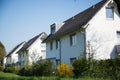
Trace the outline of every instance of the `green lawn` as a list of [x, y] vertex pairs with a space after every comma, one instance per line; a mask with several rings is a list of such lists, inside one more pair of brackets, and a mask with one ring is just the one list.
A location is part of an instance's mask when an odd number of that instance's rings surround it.
[[21, 76], [14, 74], [8, 73], [0, 72], [0, 80], [109, 80], [111, 79], [107, 79], [93, 78], [87, 78], [89, 77], [74, 79], [76, 78], [64, 78], [50, 77], [27, 77]]

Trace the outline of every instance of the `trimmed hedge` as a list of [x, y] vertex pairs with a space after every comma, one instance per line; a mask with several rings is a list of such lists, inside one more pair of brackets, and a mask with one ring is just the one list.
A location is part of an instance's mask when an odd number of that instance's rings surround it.
[[3, 71], [4, 67], [3, 69], [3, 66], [0, 65], [0, 71]]
[[72, 63], [73, 68], [73, 72], [75, 77], [77, 77], [84, 76], [84, 72], [85, 74], [88, 70], [88, 61], [85, 59], [78, 59], [80, 60], [75, 60], [73, 64]]
[[73, 70], [75, 78], [76, 77], [87, 76], [94, 77], [111, 78], [113, 80], [119, 80], [120, 78], [120, 59], [114, 59], [102, 60], [96, 61], [98, 60], [93, 60], [90, 62], [84, 59], [80, 59], [78, 60], [77, 60], [72, 64], [74, 68]]
[[23, 68], [20, 69], [19, 74], [19, 75], [24, 76], [50, 76], [52, 73], [52, 63], [48, 61], [40, 63], [35, 63], [31, 66], [27, 66]]
[[49, 61], [44, 61], [46, 62], [38, 63], [34, 63], [33, 65], [24, 67], [22, 68], [18, 67], [20, 68], [14, 67], [6, 67], [4, 70], [4, 72], [14, 73], [22, 76], [50, 76], [52, 73], [53, 72], [52, 67], [52, 63]]

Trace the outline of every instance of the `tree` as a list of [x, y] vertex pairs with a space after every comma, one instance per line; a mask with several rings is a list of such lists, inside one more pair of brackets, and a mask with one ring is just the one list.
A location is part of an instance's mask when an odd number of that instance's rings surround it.
[[30, 54], [30, 57], [32, 61], [32, 63], [36, 63], [38, 61], [42, 59], [42, 55], [41, 57], [40, 53], [38, 53], [36, 49]]
[[3, 44], [0, 42], [0, 65], [3, 65], [3, 61], [6, 54], [5, 48]]

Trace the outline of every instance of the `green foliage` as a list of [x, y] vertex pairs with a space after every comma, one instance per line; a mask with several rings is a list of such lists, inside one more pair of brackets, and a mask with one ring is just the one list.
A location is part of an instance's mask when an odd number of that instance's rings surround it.
[[74, 76], [77, 77], [83, 76], [86, 71], [88, 71], [88, 61], [85, 59], [81, 59], [74, 61], [74, 63], [72, 64], [73, 68]]
[[15, 72], [15, 68], [13, 67], [6, 67], [4, 70], [4, 72], [13, 73]]
[[93, 78], [97, 77], [102, 78], [100, 77], [105, 78], [111, 78], [113, 80], [119, 80], [120, 78], [120, 59], [112, 59], [108, 60], [110, 59], [106, 60], [102, 60], [96, 61], [98, 60], [91, 60], [93, 61], [89, 63], [87, 60], [82, 59], [80, 60], [76, 60], [73, 64], [74, 70], [73, 71], [75, 76], [79, 77], [82, 76], [86, 76], [95, 77]]
[[6, 73], [0, 72], [0, 80], [113, 80], [111, 79], [95, 78], [85, 77], [77, 78], [65, 78], [51, 77], [34, 77], [36, 76], [29, 77], [21, 76], [9, 73]]
[[24, 76], [50, 76], [52, 72], [52, 63], [47, 61], [45, 62], [39, 63], [35, 63], [31, 66], [27, 66], [23, 68], [20, 69], [19, 74], [19, 75]]
[[0, 71], [3, 71], [4, 67], [3, 69], [3, 66], [0, 65]]
[[6, 54], [5, 48], [3, 44], [0, 42], [0, 65], [3, 65], [3, 61]]
[[18, 74], [20, 70], [20, 67], [5, 67], [7, 68], [3, 69], [3, 72], [9, 73], [13, 73]]

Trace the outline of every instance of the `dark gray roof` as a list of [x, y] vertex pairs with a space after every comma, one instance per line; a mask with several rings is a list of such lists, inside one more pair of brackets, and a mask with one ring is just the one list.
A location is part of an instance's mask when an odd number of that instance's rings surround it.
[[6, 57], [10, 56], [12, 53], [24, 43], [25, 43], [25, 41], [21, 43], [16, 46], [10, 51]]
[[[41, 40], [42, 39], [45, 39], [47, 36], [48, 35], [44, 32], [42, 32], [42, 33], [34, 37], [24, 44], [24, 45], [18, 52], [24, 51], [28, 49], [26, 48], [28, 48], [41, 36]], [[44, 34], [46, 35], [42, 36], [40, 35]]]
[[114, 0], [117, 4], [119, 13], [120, 15], [120, 0]]
[[110, 1], [108, 0], [102, 0], [102, 1], [98, 3], [95, 5], [94, 5], [80, 13], [69, 19], [63, 22], [64, 24], [56, 33], [52, 34], [51, 34], [42, 42], [45, 42], [53, 40], [61, 37], [69, 33], [77, 30], [80, 29], [80, 28], [88, 23], [88, 21], [90, 21], [95, 14], [100, 10], [107, 1]]

